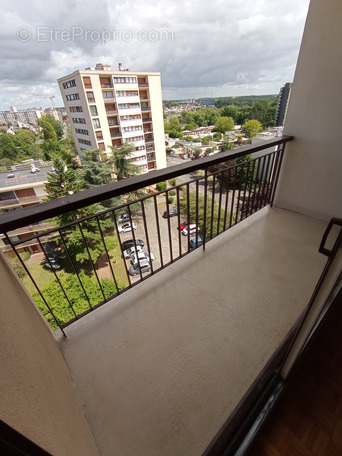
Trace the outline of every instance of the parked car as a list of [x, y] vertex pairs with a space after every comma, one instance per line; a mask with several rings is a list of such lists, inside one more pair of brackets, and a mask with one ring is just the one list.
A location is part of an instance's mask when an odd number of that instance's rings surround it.
[[121, 245], [123, 251], [124, 250], [128, 249], [132, 247], [134, 247], [134, 245], [142, 247], [144, 246], [144, 241], [139, 239], [136, 239], [135, 241], [132, 239], [124, 241]]
[[137, 254], [135, 252], [132, 257], [131, 262], [132, 265], [136, 263], [146, 259], [150, 262], [150, 261], [154, 261], [155, 257], [153, 253], [151, 251], [151, 255], [142, 251], [138, 251]]
[[126, 259], [133, 258], [134, 254], [135, 255], [137, 251], [138, 252], [142, 251], [142, 247], [138, 245], [134, 246], [133, 244], [133, 246], [123, 251], [123, 258]]
[[189, 243], [190, 250], [191, 249], [192, 249], [197, 247], [203, 245], [203, 240], [199, 235], [196, 241], [196, 238], [191, 239]]
[[15, 176], [15, 174], [13, 173], [9, 173], [7, 176], [7, 178], [14, 178]]
[[197, 230], [198, 232], [199, 230], [199, 229], [196, 224], [192, 223], [191, 224], [182, 230], [182, 234], [186, 236], [187, 234], [188, 236], [188, 231], [191, 234], [195, 234]]
[[182, 231], [182, 230], [187, 228], [189, 224], [189, 223], [192, 224], [192, 222], [187, 222], [188, 221], [184, 222], [181, 222], [179, 226], [178, 228], [177, 226], [178, 229]]
[[142, 273], [147, 272], [149, 272], [151, 269], [150, 262], [146, 259], [141, 259], [139, 262], [134, 264], [129, 268], [128, 273], [133, 276], [139, 274], [141, 270]]
[[126, 222], [130, 222], [130, 218], [128, 214], [123, 214], [118, 218], [118, 222], [121, 223]]
[[118, 226], [118, 230], [121, 234], [121, 232], [127, 232], [132, 231], [132, 229], [136, 230], [136, 224], [132, 222], [133, 223], [127, 223], [119, 227]]
[[187, 154], [183, 154], [182, 156], [181, 154], [181, 158], [185, 160], [186, 159], [188, 159], [188, 155]]
[[169, 212], [165, 211], [164, 212], [162, 215], [163, 218], [166, 218], [176, 216], [178, 215], [178, 211], [175, 207], [175, 209], [169, 209]]

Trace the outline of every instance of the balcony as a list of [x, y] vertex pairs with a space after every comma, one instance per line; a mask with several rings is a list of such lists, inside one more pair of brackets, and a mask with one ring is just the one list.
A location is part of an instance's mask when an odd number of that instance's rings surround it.
[[[82, 306], [72, 299], [61, 270], [51, 270], [51, 279], [55, 278], [61, 289], [50, 298], [35, 280], [42, 301], [34, 294], [43, 312], [56, 334], [59, 345], [78, 390], [79, 401], [87, 406], [86, 418], [92, 423], [92, 432], [103, 453], [138, 454], [142, 444], [144, 454], [159, 454], [163, 429], [175, 422], [185, 431], [163, 443], [163, 451], [171, 455], [176, 445], [178, 454], [192, 453], [201, 454], [226, 418], [237, 406], [254, 378], [296, 322], [309, 300], [325, 261], [316, 248], [327, 223], [276, 207], [272, 208], [285, 145], [292, 138], [284, 137], [256, 147], [250, 146], [233, 153], [228, 152], [112, 184], [104, 187], [40, 205], [40, 209], [7, 214], [1, 226], [15, 250], [23, 243], [37, 242], [43, 246], [59, 237], [69, 263], [82, 297]], [[167, 189], [83, 219], [58, 229], [54, 228], [24, 241], [11, 242], [11, 229], [72, 210], [137, 190], [161, 181], [174, 179], [178, 182]], [[146, 253], [155, 255], [150, 272], [131, 277], [127, 272], [130, 263], [112, 250], [110, 238], [117, 244], [132, 237], [144, 240]], [[89, 285], [70, 247], [70, 235], [77, 229], [89, 258], [88, 278], [99, 286], [97, 295], [87, 294]], [[104, 252], [102, 258], [93, 262], [92, 241], [84, 237], [90, 226], [97, 226]], [[119, 233], [119, 215], [126, 212], [137, 225], [137, 232]], [[234, 158], [243, 157], [250, 153], [254, 155], [247, 165], [230, 165], [215, 171], [208, 168]], [[190, 219], [200, 228], [199, 234], [182, 234], [176, 227]], [[161, 214], [176, 206], [180, 215], [165, 220]], [[198, 421], [192, 409], [205, 410], [205, 419]], [[190, 239], [199, 242], [199, 235], [205, 243], [190, 250]], [[126, 431], [134, 426], [135, 439]], [[31, 265], [21, 263], [30, 275]], [[244, 166], [244, 180], [237, 179]], [[120, 438], [111, 431], [114, 423]], [[104, 288], [104, 278], [113, 284]], [[159, 410], [164, 413], [154, 422]], [[101, 396], [106, 398], [100, 409]], [[66, 344], [62, 333], [68, 336]], [[172, 406], [168, 407], [170, 393]], [[241, 340], [241, 334], [249, 335]]]
[[147, 106], [143, 106], [145, 107], [141, 107], [141, 111], [144, 111], [142, 112], [147, 111], [151, 111], [151, 107]]
[[152, 122], [152, 118], [143, 118], [142, 121], [143, 119], [143, 123]]
[[[111, 226], [98, 212], [90, 221], [77, 218], [79, 243], [83, 243], [85, 253], [91, 244], [90, 228], [112, 229], [110, 239], [119, 248], [114, 219], [130, 209], [139, 236], [148, 233], [144, 240], [156, 254], [156, 266], [150, 276], [137, 277], [111, 301], [107, 287], [102, 289], [108, 302], [91, 310], [87, 299], [75, 299], [74, 292], [82, 290], [77, 274], [71, 281], [71, 307], [65, 306], [66, 316], [74, 310], [78, 318], [64, 328], [67, 338], [58, 330], [52, 334], [6, 260], [0, 254], [1, 292], [1, 367], [0, 371], [2, 420], [55, 456], [68, 454], [156, 456], [236, 454], [237, 439], [250, 423], [249, 410], [254, 408], [274, 373], [283, 379], [283, 389], [289, 382], [286, 352], [292, 354], [292, 362], [301, 363], [301, 351], [311, 347], [311, 340], [301, 331], [311, 331], [320, 326], [330, 302], [341, 296], [335, 293], [340, 284], [342, 259], [340, 245], [322, 253], [317, 251], [329, 219], [342, 216], [341, 192], [340, 105], [341, 64], [338, 58], [342, 21], [337, 0], [329, 2], [311, 1], [284, 130], [296, 139], [287, 142], [283, 161], [276, 159], [276, 174], [260, 172], [260, 166], [274, 171], [272, 158], [263, 158], [252, 187], [228, 187], [228, 211], [236, 218], [222, 217], [227, 193], [221, 191], [214, 173], [205, 172], [206, 165], [218, 165], [216, 156], [120, 181], [102, 189], [6, 214], [1, 221], [1, 233], [90, 204], [148, 187], [144, 196], [152, 203], [137, 201], [134, 208], [126, 198], [122, 207], [114, 209]], [[287, 425], [270, 431], [286, 449], [279, 451], [276, 445], [258, 453], [297, 454], [294, 443], [310, 447], [304, 454], [340, 454], [340, 390], [329, 388], [334, 379], [320, 361], [328, 358], [339, 382], [341, 325], [336, 316], [337, 338], [329, 340], [326, 351], [316, 357], [310, 367], [309, 384], [300, 377], [300, 389], [296, 388], [297, 403], [305, 405], [303, 417], [298, 418], [297, 410], [289, 409]], [[169, 197], [174, 198], [171, 207], [190, 202], [185, 196], [198, 189], [198, 196], [215, 197], [222, 214], [215, 219], [226, 220], [226, 228], [218, 236], [207, 226], [204, 246], [189, 251], [186, 237], [176, 229], [178, 216], [164, 219]], [[101, 280], [112, 277], [110, 269], [116, 274], [122, 259], [110, 250], [93, 266], [88, 258], [88, 275], [80, 276], [81, 281], [97, 283], [95, 270]], [[328, 388], [316, 391], [320, 409], [317, 414], [310, 400], [304, 399], [303, 391], [310, 391], [317, 377], [326, 380]], [[262, 141], [263, 147], [236, 149], [229, 157], [241, 158], [244, 153], [263, 154], [273, 153], [275, 145]], [[59, 279], [64, 284], [63, 271], [46, 271], [54, 281], [54, 293], [46, 297], [55, 305], [60, 293]], [[153, 183], [168, 181], [167, 192], [154, 193]], [[325, 431], [335, 419], [338, 426], [330, 439]], [[70, 242], [69, 225], [56, 234]], [[241, 207], [250, 207], [248, 217], [240, 219]], [[278, 421], [278, 411], [272, 408], [272, 425]], [[301, 434], [296, 441], [289, 437], [295, 429]], [[81, 318], [80, 307], [88, 304], [88, 310]], [[122, 239], [133, 238], [133, 233], [122, 233]], [[89, 302], [102, 293], [99, 286]], [[210, 221], [211, 211], [208, 203], [205, 211]], [[76, 270], [81, 266], [72, 253]], [[228, 443], [236, 447], [226, 452]], [[259, 179], [265, 177], [267, 182], [261, 185]], [[46, 284], [37, 281], [38, 289]]]
[[139, 89], [141, 87], [147, 87], [145, 88], [149, 87], [149, 84], [145, 82], [138, 82]]
[[118, 113], [118, 111], [114, 109], [110, 109], [112, 110], [106, 110], [106, 115], [108, 116], [113, 115], [117, 115]]
[[122, 137], [122, 133], [118, 132], [120, 133], [111, 133], [111, 138], [120, 138]]
[[28, 196], [26, 197], [22, 197], [5, 200], [0, 201], [0, 209], [8, 208], [18, 206], [23, 206], [28, 204], [37, 203], [41, 202], [44, 197], [40, 196]]
[[101, 83], [101, 88], [104, 89], [112, 89], [114, 88], [112, 84], [108, 83]]

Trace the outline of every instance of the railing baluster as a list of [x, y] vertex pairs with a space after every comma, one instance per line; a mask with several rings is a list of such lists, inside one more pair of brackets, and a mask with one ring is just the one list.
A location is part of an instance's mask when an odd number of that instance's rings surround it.
[[207, 214], [207, 197], [208, 177], [208, 168], [206, 168], [205, 171], [205, 176], [204, 200], [203, 222], [203, 250], [205, 250], [206, 240], [207, 232], [206, 234]]
[[158, 215], [158, 211], [156, 195], [153, 195], [155, 212], [155, 216], [157, 231], [158, 240], [159, 250], [160, 254], [161, 268], [164, 268], [163, 254], [162, 249], [161, 239], [160, 232], [160, 228]]
[[211, 212], [210, 231], [210, 239], [212, 239], [213, 235], [213, 227], [214, 215], [215, 197], [216, 176], [216, 174], [215, 173], [212, 177], [213, 177], [212, 186], [212, 195], [211, 208]]
[[[120, 251], [123, 259], [124, 267], [126, 272], [126, 276], [128, 280], [129, 288], [133, 287], [132, 286], [131, 278], [130, 277], [127, 266], [126, 261], [123, 255], [123, 251], [122, 246], [121, 237], [119, 232], [115, 214], [115, 210], [111, 210], [115, 231], [118, 237], [120, 247]], [[115, 233], [113, 233], [114, 234], [115, 236]]]
[[226, 184], [227, 186], [225, 200], [225, 209], [224, 220], [223, 231], [227, 230], [226, 229], [228, 212], [229, 197], [230, 181], [230, 170], [228, 166], [223, 172], [226, 172], [227, 174], [227, 180]]
[[49, 258], [46, 253], [44, 248], [40, 240], [39, 236], [37, 236], [37, 238], [39, 245], [41, 248], [47, 260], [51, 270], [53, 273], [63, 293], [65, 298], [67, 301], [70, 308], [76, 319], [78, 318], [68, 297], [64, 288], [61, 283], [57, 274]]
[[89, 257], [93, 270], [99, 286], [105, 302], [106, 300], [106, 298], [102, 288], [102, 286], [98, 277], [94, 263], [92, 259], [90, 251], [82, 229], [81, 224], [79, 221], [77, 224], [80, 230], [81, 235]]
[[[106, 244], [104, 237], [104, 235], [100, 225], [99, 217], [97, 215], [96, 218], [98, 226], [101, 236], [102, 240], [105, 250], [107, 258], [108, 263], [110, 268], [111, 274], [116, 288], [117, 292], [116, 294], [120, 294], [120, 292], [115, 276], [112, 266], [110, 258]], [[115, 296], [117, 295], [112, 295]]]
[[219, 195], [218, 212], [217, 228], [217, 232], [216, 235], [219, 235], [220, 231], [221, 213], [222, 195], [223, 181], [223, 174], [221, 171], [221, 176], [219, 190]]
[[169, 242], [170, 256], [170, 260], [172, 264], [173, 262], [173, 258], [172, 243], [171, 228], [170, 224], [169, 207], [169, 191], [167, 191], [165, 192], [166, 200], [166, 208], [167, 216], [168, 234]]
[[86, 296], [87, 302], [88, 300], [89, 307], [92, 311], [93, 308], [90, 302], [90, 300], [81, 280], [81, 279], [73, 262], [67, 247], [63, 236], [61, 230], [58, 230], [59, 233], [65, 250], [67, 254], [67, 256], [74, 271], [78, 279], [85, 296]]

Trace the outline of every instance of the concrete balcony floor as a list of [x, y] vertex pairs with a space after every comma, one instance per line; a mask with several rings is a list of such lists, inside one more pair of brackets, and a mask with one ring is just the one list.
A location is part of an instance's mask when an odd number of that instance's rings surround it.
[[101, 455], [160, 456], [200, 455], [205, 449], [288, 332], [308, 302], [326, 261], [325, 257], [317, 252], [327, 222], [277, 208], [265, 208], [259, 212], [209, 243], [204, 251], [199, 249], [66, 329], [68, 338], [59, 340], [60, 347], [70, 371], [77, 398], [85, 414]]

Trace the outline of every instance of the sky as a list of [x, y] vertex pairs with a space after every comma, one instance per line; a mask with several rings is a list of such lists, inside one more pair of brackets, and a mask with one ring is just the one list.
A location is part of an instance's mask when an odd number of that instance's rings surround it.
[[55, 106], [64, 106], [56, 80], [78, 69], [94, 68], [97, 62], [110, 64], [116, 70], [119, 62], [132, 71], [160, 71], [164, 100], [227, 96], [276, 94], [286, 82], [292, 82], [309, 4], [309, 0], [129, 0], [29, 0], [16, 0], [11, 2], [1, 2], [0, 7], [1, 26], [0, 31], [0, 110], [8, 110], [11, 105], [19, 109], [52, 106], [49, 97], [54, 96]]

